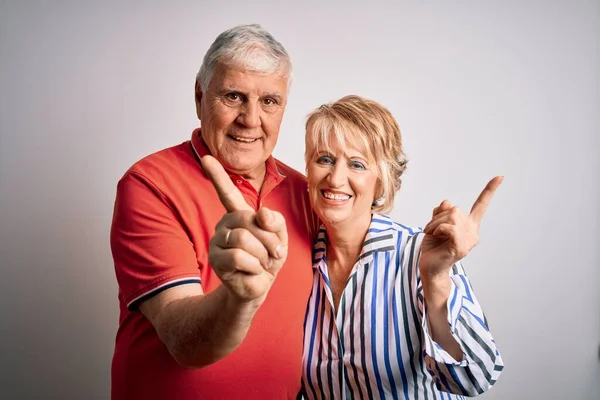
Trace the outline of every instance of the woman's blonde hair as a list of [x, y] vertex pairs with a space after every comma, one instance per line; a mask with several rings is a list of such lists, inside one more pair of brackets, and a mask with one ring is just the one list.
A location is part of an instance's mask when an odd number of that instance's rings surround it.
[[307, 166], [316, 153], [324, 152], [332, 152], [331, 144], [337, 142], [341, 150], [345, 152], [348, 147], [352, 147], [364, 153], [369, 162], [377, 166], [378, 186], [377, 198], [372, 205], [373, 212], [388, 212], [393, 208], [395, 194], [401, 187], [401, 177], [406, 168], [407, 161], [403, 152], [401, 132], [397, 122], [387, 108], [376, 102], [356, 95], [348, 95], [334, 102], [322, 105], [308, 115], [306, 123], [305, 152], [305, 161]]

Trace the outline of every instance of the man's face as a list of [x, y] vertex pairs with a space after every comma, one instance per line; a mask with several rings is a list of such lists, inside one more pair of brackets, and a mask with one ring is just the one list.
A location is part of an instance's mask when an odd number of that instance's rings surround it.
[[265, 170], [265, 162], [272, 153], [278, 138], [281, 123], [287, 101], [288, 89], [288, 78], [277, 75], [261, 75], [237, 69], [223, 67], [216, 70], [205, 93], [197, 86], [196, 93], [196, 101], [197, 113], [201, 123], [203, 137], [212, 154], [226, 167], [238, 174], [251, 179], [261, 177]]

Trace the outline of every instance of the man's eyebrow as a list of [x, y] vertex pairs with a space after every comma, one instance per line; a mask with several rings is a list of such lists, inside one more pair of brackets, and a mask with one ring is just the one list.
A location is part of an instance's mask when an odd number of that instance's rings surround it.
[[246, 94], [242, 90], [234, 86], [224, 86], [221, 91], [222, 93], [229, 92], [236, 92], [242, 94]]
[[263, 98], [271, 98], [280, 103], [283, 101], [284, 97], [284, 96], [282, 93], [278, 92], [271, 92], [269, 93], [264, 93], [260, 96]]
[[283, 96], [283, 94], [279, 92], [266, 92], [261, 95], [264, 97], [271, 97], [282, 98]]

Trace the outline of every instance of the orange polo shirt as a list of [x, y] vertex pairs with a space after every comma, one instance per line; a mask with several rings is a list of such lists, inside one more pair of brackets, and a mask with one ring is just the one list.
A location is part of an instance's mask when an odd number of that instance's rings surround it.
[[264, 206], [281, 212], [286, 220], [289, 239], [289, 254], [264, 303], [259, 310], [243, 343], [227, 357], [207, 367], [193, 370], [180, 368], [157, 335], [153, 327], [138, 309], [140, 303], [167, 288], [183, 284], [201, 284], [205, 294], [220, 286], [220, 281], [208, 263], [208, 247], [217, 223], [226, 212], [219, 200], [214, 188], [202, 169], [198, 158], [209, 153], [198, 129], [193, 132], [191, 140], [148, 156], [133, 165], [118, 183], [111, 234], [111, 246], [119, 289], [120, 316], [112, 367], [112, 400], [159, 399], [272, 399], [295, 398], [300, 388], [301, 380], [303, 321], [312, 283], [311, 242], [317, 227], [310, 205], [304, 176], [274, 158], [268, 159], [264, 184], [259, 194], [242, 176], [230, 174], [231, 179], [254, 209]]

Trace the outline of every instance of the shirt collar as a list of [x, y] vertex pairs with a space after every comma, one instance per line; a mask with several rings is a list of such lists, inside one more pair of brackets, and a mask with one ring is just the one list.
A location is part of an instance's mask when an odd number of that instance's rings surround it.
[[[390, 217], [386, 215], [374, 213], [366, 235], [361, 252], [357, 261], [364, 263], [368, 263], [372, 258], [374, 252], [384, 252], [396, 249], [396, 244], [397, 235], [395, 235], [395, 230], [394, 223]], [[327, 245], [328, 241], [327, 234], [325, 227], [321, 224], [317, 238], [313, 247], [313, 268], [317, 267], [321, 261], [326, 262]]]

